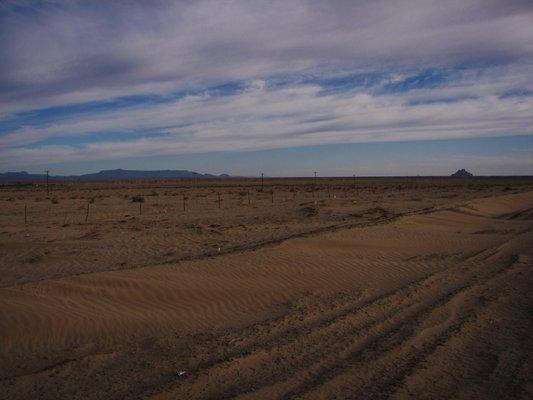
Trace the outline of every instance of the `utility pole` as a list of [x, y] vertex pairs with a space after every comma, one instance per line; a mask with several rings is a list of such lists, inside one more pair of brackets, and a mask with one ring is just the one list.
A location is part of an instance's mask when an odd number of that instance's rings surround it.
[[46, 184], [47, 196], [49, 196], [49, 170], [45, 170], [46, 174]]

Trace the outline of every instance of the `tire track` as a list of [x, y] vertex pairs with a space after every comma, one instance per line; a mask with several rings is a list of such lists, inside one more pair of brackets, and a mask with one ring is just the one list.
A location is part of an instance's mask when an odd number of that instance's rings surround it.
[[[213, 368], [223, 370], [226, 375], [230, 375], [231, 366], [237, 364], [247, 358], [252, 358], [259, 353], [271, 353], [274, 349], [278, 349], [279, 359], [269, 360], [271, 364], [276, 364], [295, 341], [300, 342], [314, 342], [314, 347], [305, 349], [308, 354], [302, 352], [303, 359], [296, 360], [291, 370], [298, 369], [308, 373], [307, 369], [317, 364], [312, 358], [317, 356], [314, 352], [320, 349], [323, 353], [338, 354], [347, 351], [342, 349], [351, 345], [344, 342], [335, 342], [328, 344], [324, 337], [328, 338], [333, 331], [341, 329], [341, 325], [346, 325], [338, 334], [344, 338], [348, 337], [368, 335], [370, 329], [381, 329], [373, 340], [366, 339], [365, 343], [351, 344], [359, 349], [370, 346], [407, 321], [412, 321], [432, 311], [435, 306], [432, 302], [422, 307], [412, 300], [400, 307], [390, 308], [390, 305], [396, 303], [399, 298], [412, 296], [409, 292], [416, 293], [420, 287], [428, 286], [426, 280], [436, 280], [435, 276], [423, 278], [412, 284], [376, 298], [359, 307], [354, 310], [347, 306], [346, 311], [317, 326], [309, 325], [306, 329], [299, 325], [293, 331], [296, 336], [287, 336], [284, 340], [271, 342], [270, 346], [258, 346], [257, 342], [250, 345], [251, 350], [226, 354], [226, 358], [234, 358], [230, 361], [221, 363], [214, 361], [207, 365], [199, 365], [197, 371], [191, 371], [191, 374], [201, 374], [196, 376], [196, 381], [201, 381], [201, 376], [213, 374]], [[349, 319], [355, 317], [363, 315], [368, 316], [377, 310], [371, 309], [383, 307], [382, 301], [389, 308], [382, 312], [383, 319], [374, 320], [366, 318], [363, 324], [351, 325]], [[253, 384], [256, 390], [260, 387], [264, 387], [284, 379], [283, 374], [269, 374], [267, 370], [263, 369], [261, 375], [269, 375], [268, 379], [260, 379]], [[219, 386], [217, 393], [211, 398], [230, 398], [237, 394], [236, 387], [245, 385], [242, 381], [232, 387], [227, 387], [225, 391]], [[318, 365], [324, 367], [315, 372], [313, 376], [327, 377], [328, 373], [323, 371], [336, 371], [330, 366], [343, 362], [338, 358], [333, 358], [328, 365], [323, 366], [323, 360], [318, 361]], [[488, 249], [482, 253], [476, 254], [462, 264], [473, 264], [493, 255], [495, 249]], [[440, 301], [444, 302], [451, 296], [467, 287], [468, 283], [443, 294]], [[389, 322], [390, 315], [394, 313], [403, 312], [402, 318], [395, 317], [390, 327], [379, 325]], [[283, 394], [282, 398], [298, 395], [298, 390]], [[302, 387], [309, 386], [309, 379], [303, 381]], [[295, 380], [301, 382], [299, 375]], [[306, 332], [303, 336], [297, 332]], [[475, 275], [469, 279], [477, 279]], [[349, 350], [348, 355], [355, 352]], [[461, 264], [458, 268], [465, 268]], [[347, 355], [346, 359], [351, 357]]]

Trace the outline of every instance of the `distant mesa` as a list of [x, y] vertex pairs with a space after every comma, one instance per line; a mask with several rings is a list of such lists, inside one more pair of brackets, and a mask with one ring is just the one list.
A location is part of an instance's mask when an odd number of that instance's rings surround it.
[[[231, 178], [231, 176], [226, 174], [216, 175], [208, 174], [204, 174], [192, 171], [184, 170], [155, 170], [151, 171], [141, 170], [133, 170], [116, 169], [112, 170], [103, 170], [99, 172], [81, 175], [61, 176], [49, 176], [50, 180], [123, 180], [146, 179], [190, 179], [195, 178], [202, 179]], [[46, 178], [46, 174], [30, 174], [25, 171], [19, 172], [10, 172], [0, 173], [0, 180], [7, 181], [27, 182], [30, 181], [41, 181]]]
[[464, 169], [460, 169], [451, 175], [451, 177], [472, 177], [473, 175], [473, 174]]

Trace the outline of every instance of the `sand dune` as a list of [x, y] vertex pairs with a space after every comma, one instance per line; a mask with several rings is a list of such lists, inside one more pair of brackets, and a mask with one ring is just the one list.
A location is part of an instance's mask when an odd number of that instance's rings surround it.
[[[429, 213], [417, 213], [386, 223], [286, 240], [279, 245], [176, 264], [154, 266], [118, 271], [109, 271], [22, 284], [0, 289], [1, 372], [4, 398], [141, 398], [167, 399], [182, 398], [386, 398], [509, 398], [528, 397], [525, 388], [530, 370], [531, 352], [527, 338], [532, 321], [522, 319], [531, 305], [530, 297], [533, 235], [531, 212], [533, 192], [474, 200], [466, 204]], [[188, 371], [183, 377], [176, 377], [177, 368]]]

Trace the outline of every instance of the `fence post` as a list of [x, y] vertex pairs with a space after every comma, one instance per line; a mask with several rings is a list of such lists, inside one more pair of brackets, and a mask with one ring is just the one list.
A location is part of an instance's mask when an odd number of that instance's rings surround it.
[[24, 205], [24, 222], [26, 226], [27, 223], [27, 205]]
[[88, 221], [89, 213], [90, 205], [90, 201], [89, 203], [88, 201], [86, 210], [85, 223], [89, 222]]
[[218, 207], [220, 210], [221, 206], [221, 197], [220, 192], [217, 192], [218, 198]]

